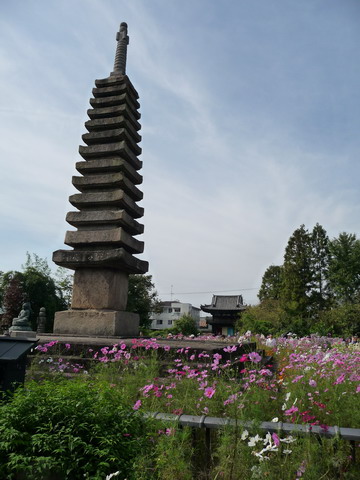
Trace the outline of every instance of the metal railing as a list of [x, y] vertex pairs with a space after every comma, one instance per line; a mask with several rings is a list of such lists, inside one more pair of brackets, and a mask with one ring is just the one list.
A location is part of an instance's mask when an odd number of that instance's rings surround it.
[[325, 428], [318, 425], [285, 423], [283, 422], [263, 422], [259, 423], [252, 421], [244, 421], [228, 418], [222, 418], [212, 417], [205, 415], [200, 416], [180, 414], [180, 415], [156, 412], [154, 413], [144, 413], [145, 417], [163, 421], [167, 421], [177, 423], [182, 426], [206, 429], [205, 434], [206, 447], [210, 452], [210, 431], [228, 426], [237, 427], [242, 427], [249, 430], [260, 429], [266, 432], [275, 433], [298, 434], [313, 435], [323, 437], [337, 437], [350, 442], [352, 453], [352, 461], [355, 462], [356, 448], [356, 442], [360, 442], [360, 429], [334, 426], [328, 426]]

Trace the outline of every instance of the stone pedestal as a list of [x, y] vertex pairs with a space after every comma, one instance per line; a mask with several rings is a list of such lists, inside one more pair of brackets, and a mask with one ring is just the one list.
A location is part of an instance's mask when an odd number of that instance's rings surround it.
[[55, 314], [54, 329], [54, 334], [70, 334], [80, 336], [134, 336], [138, 335], [139, 329], [139, 318], [138, 314], [122, 311], [100, 310], [92, 310], [71, 310], [58, 312]]
[[30, 339], [36, 338], [37, 333], [35, 331], [27, 330], [13, 330], [8, 333], [10, 333], [10, 337], [25, 338], [32, 338]]

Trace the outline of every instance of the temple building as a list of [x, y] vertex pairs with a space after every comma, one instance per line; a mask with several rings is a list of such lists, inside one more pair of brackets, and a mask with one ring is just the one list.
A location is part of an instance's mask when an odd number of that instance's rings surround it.
[[207, 305], [200, 305], [201, 311], [211, 314], [212, 318], [207, 318], [207, 323], [212, 326], [212, 333], [216, 335], [226, 335], [224, 336], [234, 335], [235, 332], [234, 327], [235, 323], [243, 311], [246, 310], [247, 306], [243, 304], [243, 299], [242, 295], [227, 296], [219, 295], [213, 295], [211, 304]]
[[87, 132], [81, 137], [85, 145], [78, 148], [82, 159], [75, 164], [80, 175], [72, 177], [72, 183], [79, 193], [70, 196], [69, 201], [76, 210], [68, 213], [65, 220], [77, 230], [66, 231], [65, 242], [73, 250], [58, 250], [53, 253], [53, 260], [57, 265], [75, 270], [71, 310], [55, 313], [54, 333], [61, 334], [106, 336], [138, 335], [139, 319], [137, 314], [126, 312], [129, 274], [140, 274], [148, 272], [148, 263], [134, 256], [143, 252], [144, 244], [134, 237], [143, 233], [144, 227], [137, 221], [143, 216], [144, 210], [138, 203], [144, 197], [138, 187], [142, 182], [142, 177], [139, 173], [143, 163], [137, 158], [141, 154], [140, 141], [140, 120], [138, 94], [126, 74], [126, 59], [129, 40], [126, 23], [122, 23], [116, 37], [117, 45], [113, 72], [105, 79], [96, 80], [90, 101], [91, 108], [87, 112], [90, 119], [84, 124]]

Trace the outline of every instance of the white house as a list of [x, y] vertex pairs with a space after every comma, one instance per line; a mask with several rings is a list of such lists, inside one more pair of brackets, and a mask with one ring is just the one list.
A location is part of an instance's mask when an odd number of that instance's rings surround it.
[[159, 303], [159, 313], [152, 313], [150, 317], [152, 321], [151, 325], [151, 329], [158, 330], [170, 328], [174, 327], [174, 322], [181, 317], [186, 314], [191, 316], [195, 320], [197, 328], [199, 328], [200, 316], [200, 308], [195, 307], [188, 303], [184, 303], [177, 301], [165, 301]]

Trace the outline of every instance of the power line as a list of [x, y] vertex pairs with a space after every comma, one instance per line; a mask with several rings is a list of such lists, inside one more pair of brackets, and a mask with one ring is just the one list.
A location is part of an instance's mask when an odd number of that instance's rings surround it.
[[259, 288], [256, 287], [252, 288], [243, 288], [228, 290], [216, 291], [212, 290], [212, 291], [192, 292], [176, 292], [172, 291], [168, 293], [159, 293], [159, 295], [182, 295], [201, 294], [218, 293], [222, 293], [237, 292], [242, 291], [259, 290], [257, 289]]

